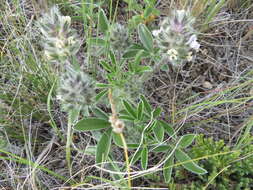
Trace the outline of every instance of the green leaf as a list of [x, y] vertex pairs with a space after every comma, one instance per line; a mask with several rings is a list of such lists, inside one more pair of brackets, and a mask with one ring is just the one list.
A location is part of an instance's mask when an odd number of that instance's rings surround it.
[[174, 164], [174, 156], [171, 156], [169, 159], [168, 158], [164, 164], [163, 171], [163, 175], [166, 183], [169, 183], [170, 182], [173, 168], [172, 164], [173, 166]]
[[190, 145], [191, 145], [196, 136], [195, 134], [188, 134], [186, 135], [185, 135], [181, 137], [181, 142], [180, 140], [179, 146], [183, 147], [181, 148], [186, 148]]
[[97, 145], [96, 154], [96, 163], [100, 163], [104, 161], [106, 161], [107, 158], [110, 150], [111, 144], [111, 137], [112, 129], [110, 129], [106, 131], [102, 136]]
[[127, 49], [125, 53], [123, 54], [123, 58], [135, 58], [138, 53], [141, 52], [142, 52], [142, 57], [147, 57], [149, 54], [143, 46], [139, 44], [134, 44], [132, 45], [128, 48]]
[[84, 119], [83, 119], [77, 122], [78, 123], [74, 126], [74, 130], [75, 129], [79, 131], [83, 131], [98, 130], [111, 127], [111, 123], [108, 121], [103, 119], [93, 118], [86, 118]]
[[109, 27], [109, 23], [107, 18], [103, 9], [101, 9], [99, 13], [98, 23], [98, 27], [101, 31], [101, 32], [105, 33], [108, 29]]
[[154, 120], [146, 130], [146, 132], [145, 130], [146, 134], [149, 134], [152, 130], [153, 132], [153, 129], [157, 124], [158, 121], [156, 120]]
[[147, 72], [152, 72], [153, 71], [152, 67], [148, 66], [139, 66], [138, 69], [138, 73], [142, 73], [140, 74]]
[[168, 65], [169, 64], [164, 64], [161, 66], [161, 70], [166, 72], [170, 69]]
[[140, 121], [142, 119], [143, 115], [143, 113], [144, 105], [142, 101], [140, 101], [137, 108], [137, 117]]
[[172, 127], [172, 126], [168, 124], [168, 123], [161, 120], [158, 121], [161, 126], [163, 126], [163, 127], [168, 134], [170, 136], [174, 138], [176, 137], [175, 132], [175, 131]]
[[109, 72], [114, 72], [114, 68], [109, 64], [104, 61], [100, 61], [100, 63], [103, 67], [103, 68]]
[[145, 48], [150, 51], [153, 51], [153, 38], [151, 33], [148, 29], [144, 24], [139, 24], [138, 29], [138, 33], [140, 40]]
[[154, 127], [153, 126], [153, 131], [157, 140], [157, 141], [162, 142], [164, 138], [164, 128], [160, 125], [159, 125], [158, 121]]
[[[122, 148], [123, 148], [123, 143], [121, 138], [119, 134], [115, 133], [112, 133], [113, 141], [116, 145]], [[128, 149], [134, 149], [138, 148], [139, 145], [137, 144], [127, 144]]]
[[145, 50], [145, 47], [144, 49], [143, 45], [135, 43], [133, 44], [129, 47], [129, 50], [134, 50], [138, 52], [140, 50]]
[[107, 90], [103, 90], [96, 95], [95, 100], [98, 101], [104, 96], [107, 94], [108, 90], [106, 89]]
[[159, 107], [157, 108], [152, 112], [153, 116], [153, 118], [155, 118], [159, 117], [160, 113], [161, 115], [162, 109]]
[[110, 88], [112, 86], [110, 84], [100, 83], [96, 83], [96, 87], [101, 88]]
[[130, 149], [137, 149], [139, 146], [139, 144], [134, 143], [131, 143], [127, 144], [127, 147]]
[[135, 164], [139, 159], [140, 158], [142, 153], [142, 149], [140, 149], [136, 150], [136, 151], [131, 159], [130, 164], [131, 165]]
[[141, 155], [141, 164], [142, 168], [146, 170], [147, 169], [148, 161], [148, 148], [146, 147], [142, 150]]
[[146, 49], [139, 50], [131, 49], [130, 49], [128, 50], [123, 54], [123, 58], [127, 59], [134, 58], [136, 57], [139, 52], [141, 52], [142, 56], [142, 58], [144, 58], [148, 57], [149, 53], [146, 51], [142, 51]]
[[145, 18], [149, 17], [153, 12], [154, 8], [150, 6], [151, 7], [147, 7], [144, 12], [144, 14], [143, 14]]
[[160, 145], [158, 146], [151, 151], [154, 152], [168, 152], [169, 149], [170, 151], [170, 147], [167, 145]]
[[140, 12], [138, 11], [142, 11], [143, 7], [142, 9], [142, 5], [139, 4], [141, 3], [139, 3], [135, 0], [122, 0], [128, 4], [130, 10], [134, 10]]
[[130, 105], [127, 101], [123, 100], [123, 104], [126, 110], [130, 115], [131, 116], [136, 119], [137, 119], [137, 115], [134, 108], [133, 109], [132, 105]]
[[151, 106], [148, 102], [146, 98], [142, 95], [140, 97], [143, 102], [145, 110], [146, 110], [149, 115], [150, 115], [152, 111], [152, 107]]
[[123, 143], [121, 138], [119, 134], [115, 133], [113, 133], [113, 140], [116, 145], [122, 148], [123, 147]]
[[138, 71], [138, 68], [140, 64], [142, 57], [143, 51], [145, 50], [142, 50], [138, 52], [132, 65], [133, 71], [136, 72]]
[[120, 119], [124, 120], [133, 121], [136, 119], [132, 117], [127, 115], [120, 115], [119, 118]]
[[92, 111], [96, 117], [106, 120], [110, 119], [109, 118], [107, 114], [99, 108], [95, 107], [91, 109], [93, 110]]
[[[201, 174], [199, 175], [207, 173], [207, 171], [196, 164], [195, 162], [191, 161], [192, 160], [187, 154], [182, 151], [178, 149], [175, 150], [175, 155], [178, 161], [182, 162], [183, 167], [189, 171], [196, 174]], [[184, 163], [185, 162], [187, 163]]]
[[111, 51], [110, 50], [109, 55], [112, 63], [115, 67], [117, 64], [115, 54]]

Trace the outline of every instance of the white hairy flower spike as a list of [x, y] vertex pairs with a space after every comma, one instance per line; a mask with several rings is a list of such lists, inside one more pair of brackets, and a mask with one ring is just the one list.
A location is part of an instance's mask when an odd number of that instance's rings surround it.
[[64, 111], [70, 111], [74, 109], [79, 110], [79, 109], [84, 111], [87, 106], [91, 106], [93, 103], [93, 99], [95, 95], [94, 82], [86, 73], [79, 71], [73, 70], [75, 69], [70, 66], [68, 66], [65, 73], [60, 77], [59, 86], [57, 96], [61, 101], [61, 104]]
[[192, 54], [188, 54], [193, 50], [196, 52], [200, 49], [200, 45], [197, 41], [197, 36], [195, 31], [193, 27], [195, 20], [191, 15], [189, 10], [176, 10], [172, 11], [171, 15], [163, 20], [159, 29], [152, 32], [153, 35], [162, 55], [162, 57], [166, 59], [169, 58], [169, 59], [173, 65], [177, 65], [181, 63], [181, 64], [191, 59], [192, 59]]
[[116, 51], [123, 51], [129, 46], [130, 42], [130, 37], [129, 33], [128, 28], [123, 25], [117, 23], [112, 26], [110, 36], [111, 43], [111, 47]]
[[76, 32], [72, 29], [70, 28], [71, 22], [71, 18], [68, 16], [62, 16], [57, 6], [55, 6], [50, 9], [49, 13], [43, 15], [43, 16], [38, 22], [38, 26], [40, 31], [41, 31], [43, 38], [43, 43], [45, 54], [45, 58], [49, 61], [54, 62], [52, 63], [66, 62], [67, 59], [71, 56], [76, 54], [79, 48], [80, 44], [77, 37]]

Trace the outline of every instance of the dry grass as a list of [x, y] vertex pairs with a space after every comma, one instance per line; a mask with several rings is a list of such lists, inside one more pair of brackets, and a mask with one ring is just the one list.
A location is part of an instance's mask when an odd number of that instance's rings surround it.
[[[0, 7], [0, 85], [0, 96], [2, 104], [0, 106], [4, 111], [0, 113], [0, 132], [4, 134], [4, 138], [8, 145], [5, 150], [0, 149], [0, 189], [68, 189], [72, 185], [77, 185], [81, 182], [88, 188], [77, 188], [80, 189], [120, 189], [115, 184], [105, 180], [119, 180], [117, 175], [113, 176], [95, 164], [94, 149], [87, 150], [87, 145], [94, 145], [96, 134], [84, 133], [78, 133], [74, 134], [72, 154], [72, 175], [70, 177], [65, 159], [65, 142], [58, 137], [52, 129], [49, 116], [47, 112], [47, 96], [55, 78], [46, 64], [41, 60], [40, 45], [36, 42], [38, 35], [34, 29], [33, 22], [46, 8], [46, 1], [38, 6], [35, 2], [24, 1], [5, 1]], [[231, 147], [245, 130], [245, 123], [252, 119], [253, 109], [253, 45], [252, 25], [253, 19], [252, 11], [253, 5], [243, 8], [239, 6], [237, 1], [231, 0], [227, 7], [223, 8], [210, 24], [211, 28], [208, 32], [200, 34], [201, 50], [195, 62], [186, 64], [181, 70], [164, 72], [159, 70], [145, 86], [146, 94], [154, 106], [160, 106], [164, 109], [163, 119], [171, 123], [176, 128], [181, 128], [180, 133], [184, 134], [190, 132], [203, 134], [219, 139], [224, 139]], [[66, 116], [60, 112], [58, 103], [54, 98], [51, 111], [57, 125], [62, 134], [66, 134]], [[160, 179], [156, 181], [141, 178], [135, 180], [133, 185], [138, 189], [143, 189], [151, 184], [159, 186], [163, 189], [167, 189], [165, 184]], [[157, 1], [162, 16], [167, 14], [167, 10], [175, 4], [164, 1]], [[123, 164], [123, 155], [116, 149], [113, 154]], [[203, 5], [198, 4], [202, 1], [198, 1], [193, 9], [197, 14]], [[149, 163], [155, 163], [161, 158], [159, 154], [153, 156]], [[75, 22], [76, 28], [81, 28], [83, 23]], [[131, 166], [138, 171], [139, 165]], [[104, 168], [110, 170], [109, 166], [105, 164]], [[80, 55], [79, 60], [84, 60]], [[92, 178], [86, 176], [97, 176]], [[159, 22], [159, 17], [155, 22]]]

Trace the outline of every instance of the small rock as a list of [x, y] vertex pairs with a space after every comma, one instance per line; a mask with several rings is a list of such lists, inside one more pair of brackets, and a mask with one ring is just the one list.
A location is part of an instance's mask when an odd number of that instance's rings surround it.
[[253, 89], [252, 87], [249, 93], [252, 97], [253, 95]]
[[204, 81], [202, 85], [203, 85], [204, 88], [211, 89], [213, 88], [213, 86], [210, 82], [206, 81]]

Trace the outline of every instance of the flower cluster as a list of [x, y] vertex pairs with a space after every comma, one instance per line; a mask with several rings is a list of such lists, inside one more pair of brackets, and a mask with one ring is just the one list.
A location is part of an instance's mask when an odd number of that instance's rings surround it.
[[58, 97], [61, 101], [62, 107], [64, 111], [79, 110], [80, 110], [84, 111], [87, 106], [91, 106], [93, 103], [93, 97], [95, 96], [95, 92], [94, 88], [95, 84], [93, 80], [85, 73], [83, 72], [74, 70], [72, 67], [68, 66], [65, 73], [61, 76], [59, 84], [58, 93]]
[[128, 29], [125, 26], [118, 23], [117, 23], [112, 26], [110, 34], [110, 40], [111, 46], [114, 50], [123, 52], [129, 45], [130, 43], [130, 37]]
[[52, 62], [57, 63], [66, 61], [71, 55], [75, 55], [77, 52], [80, 46], [75, 30], [74, 30], [70, 28], [71, 22], [71, 18], [68, 16], [62, 16], [58, 8], [58, 7], [55, 6], [51, 8], [49, 13], [45, 14], [38, 22], [38, 26], [43, 36], [43, 41], [46, 59]]
[[122, 133], [124, 129], [125, 125], [122, 121], [117, 118], [116, 118], [112, 116], [109, 117], [109, 122], [110, 122], [114, 132], [118, 134]]
[[193, 51], [198, 51], [201, 45], [197, 41], [197, 36], [194, 31], [193, 26], [195, 19], [191, 16], [189, 11], [180, 10], [173, 11], [171, 16], [166, 18], [161, 24], [160, 29], [152, 32], [156, 40], [158, 47], [162, 50], [163, 57], [168, 58], [172, 64], [177, 65], [186, 61], [192, 61], [193, 57]]

